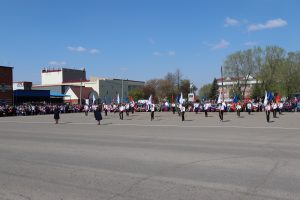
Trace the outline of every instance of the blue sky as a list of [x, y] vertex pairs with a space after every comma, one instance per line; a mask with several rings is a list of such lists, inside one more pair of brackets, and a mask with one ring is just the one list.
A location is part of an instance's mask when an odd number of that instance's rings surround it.
[[153, 78], [162, 78], [168, 73], [180, 69], [185, 78], [189, 79], [199, 88], [204, 84], [212, 82], [213, 78], [220, 76], [220, 67], [228, 55], [236, 51], [251, 48], [255, 46], [278, 45], [289, 51], [298, 51], [300, 47], [300, 16], [299, 11], [300, 1], [292, 0], [185, 0], [69, 0], [0, 0], [0, 65], [10, 65], [14, 67], [14, 81], [32, 81], [40, 84], [40, 72], [42, 68], [48, 66], [55, 67], [59, 66], [77, 68], [86, 67], [88, 77], [93, 76], [128, 79], [146, 81]]

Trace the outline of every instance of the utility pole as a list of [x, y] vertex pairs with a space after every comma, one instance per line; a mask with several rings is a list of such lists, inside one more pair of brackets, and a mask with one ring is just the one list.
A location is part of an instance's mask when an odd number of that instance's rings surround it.
[[123, 78], [122, 79], [122, 98], [121, 102], [123, 103], [123, 93], [124, 89]]
[[221, 68], [221, 72], [222, 86], [222, 101], [224, 101], [224, 96], [223, 83], [223, 74], [222, 65]]
[[80, 83], [81, 81], [80, 88], [80, 105], [82, 105], [82, 78], [80, 78]]

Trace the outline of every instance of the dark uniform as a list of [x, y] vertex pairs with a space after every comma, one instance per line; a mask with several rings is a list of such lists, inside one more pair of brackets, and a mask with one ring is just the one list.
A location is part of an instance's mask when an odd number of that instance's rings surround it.
[[102, 113], [101, 115], [102, 109], [100, 104], [94, 112], [95, 120], [98, 121], [98, 125], [100, 125], [100, 121], [102, 120]]
[[58, 124], [58, 120], [60, 119], [60, 114], [59, 116], [60, 112], [60, 111], [58, 107], [55, 107], [54, 110], [54, 115], [55, 123]]

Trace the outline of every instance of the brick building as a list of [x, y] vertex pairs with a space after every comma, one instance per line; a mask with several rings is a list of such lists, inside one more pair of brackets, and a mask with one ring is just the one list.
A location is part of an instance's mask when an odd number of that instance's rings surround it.
[[12, 67], [4, 66], [0, 66], [0, 104], [9, 104], [9, 105], [13, 104], [13, 69]]

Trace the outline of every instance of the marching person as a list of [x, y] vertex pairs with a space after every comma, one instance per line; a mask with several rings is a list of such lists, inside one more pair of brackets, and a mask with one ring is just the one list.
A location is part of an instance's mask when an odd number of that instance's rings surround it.
[[133, 100], [130, 104], [131, 113], [134, 114], [134, 102]]
[[104, 105], [105, 116], [107, 116], [108, 110], [108, 106], [109, 105], [105, 104]]
[[181, 111], [182, 121], [185, 121], [185, 115], [184, 117], [185, 113], [185, 106], [183, 105], [181, 105]]
[[239, 101], [236, 106], [237, 114], [238, 117], [240, 117], [241, 107], [241, 105]]
[[251, 111], [252, 105], [250, 101], [248, 101], [247, 106], [248, 115], [250, 115]]
[[88, 116], [89, 107], [86, 103], [84, 106], [85, 117], [86, 116]]
[[175, 108], [176, 104], [173, 102], [171, 105], [173, 114], [175, 114]]
[[279, 109], [279, 113], [281, 116], [283, 107], [283, 102], [281, 100], [278, 107]]
[[151, 121], [154, 120], [155, 104], [153, 102], [150, 107], [151, 113]]
[[119, 116], [121, 120], [123, 120], [123, 116], [124, 108], [123, 104], [120, 104], [119, 111]]
[[126, 103], [125, 107], [126, 115], [127, 116], [129, 116], [130, 107], [129, 103]]
[[225, 102], [221, 102], [219, 105], [219, 115], [220, 121], [223, 121], [223, 114], [226, 106]]
[[55, 124], [58, 124], [58, 122], [60, 118], [60, 108], [59, 110], [58, 106], [55, 106], [54, 110], [54, 114]]
[[205, 117], [208, 117], [208, 111], [210, 107], [210, 104], [206, 101], [205, 100], [204, 109], [205, 113]]
[[100, 125], [100, 121], [102, 120], [102, 113], [101, 115], [102, 110], [102, 106], [100, 105], [98, 105], [98, 106], [94, 112], [95, 120], [98, 121], [98, 125]]
[[265, 107], [266, 117], [268, 123], [270, 119], [270, 114], [271, 106], [269, 101]]
[[273, 113], [273, 118], [276, 118], [277, 108], [277, 103], [275, 102], [272, 103]]

